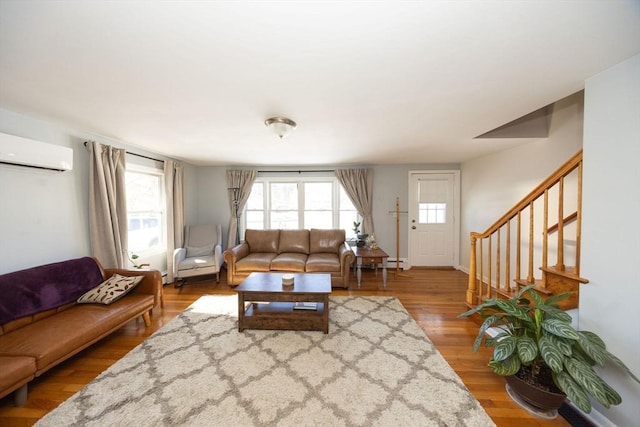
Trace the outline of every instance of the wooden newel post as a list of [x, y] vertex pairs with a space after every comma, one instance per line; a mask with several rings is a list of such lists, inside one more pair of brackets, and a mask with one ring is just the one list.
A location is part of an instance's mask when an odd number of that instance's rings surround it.
[[472, 235], [470, 241], [471, 239], [470, 248], [470, 257], [469, 272], [468, 287], [466, 297], [466, 302], [471, 305], [477, 305], [478, 303], [477, 289], [476, 264], [476, 237]]

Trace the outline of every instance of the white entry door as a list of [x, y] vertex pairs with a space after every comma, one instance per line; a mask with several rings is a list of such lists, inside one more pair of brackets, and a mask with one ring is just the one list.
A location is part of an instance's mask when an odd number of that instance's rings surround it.
[[459, 227], [457, 219], [459, 215], [459, 171], [411, 171], [410, 175], [408, 209], [408, 226], [409, 258], [411, 266], [443, 267], [448, 266], [456, 267], [458, 263], [457, 258], [459, 250]]

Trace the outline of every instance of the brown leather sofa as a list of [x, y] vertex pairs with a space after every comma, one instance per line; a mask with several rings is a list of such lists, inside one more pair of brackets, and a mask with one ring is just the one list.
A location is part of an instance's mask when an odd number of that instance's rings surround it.
[[223, 256], [226, 264], [228, 284], [233, 285], [240, 284], [251, 272], [330, 273], [332, 286], [348, 288], [350, 279], [350, 267], [355, 259], [355, 255], [346, 241], [344, 230], [334, 229], [288, 230], [251, 230], [246, 230], [244, 242], [224, 252]]
[[[14, 392], [15, 405], [22, 405], [26, 402], [28, 382], [138, 317], [142, 317], [146, 326], [150, 325], [150, 312], [161, 301], [162, 279], [158, 271], [103, 269], [95, 259], [86, 257], [41, 266], [6, 274], [0, 276], [0, 367], [0, 398]], [[144, 276], [141, 282], [127, 294], [108, 305], [100, 304], [76, 304], [76, 299], [116, 273], [122, 276]]]

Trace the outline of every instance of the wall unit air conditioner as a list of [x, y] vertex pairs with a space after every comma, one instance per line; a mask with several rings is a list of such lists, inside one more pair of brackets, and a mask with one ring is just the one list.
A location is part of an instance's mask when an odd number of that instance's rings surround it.
[[0, 163], [42, 169], [58, 171], [63, 171], [72, 170], [73, 164], [73, 150], [70, 148], [6, 134], [0, 132]]

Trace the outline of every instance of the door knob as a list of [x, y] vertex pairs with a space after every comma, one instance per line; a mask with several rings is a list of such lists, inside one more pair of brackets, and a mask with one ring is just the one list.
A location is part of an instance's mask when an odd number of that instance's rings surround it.
[[416, 226], [412, 226], [411, 228], [415, 230], [416, 228]]

